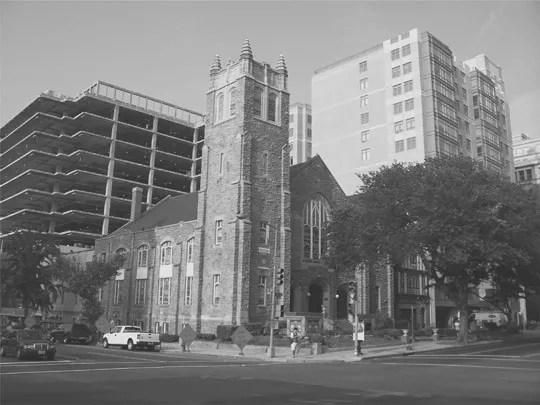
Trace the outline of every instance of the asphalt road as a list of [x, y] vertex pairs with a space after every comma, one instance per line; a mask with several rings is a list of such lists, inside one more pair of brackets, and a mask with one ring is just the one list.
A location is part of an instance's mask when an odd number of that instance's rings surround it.
[[458, 348], [427, 354], [420, 354], [353, 363], [319, 364], [270, 363], [262, 361], [166, 352], [155, 353], [59, 344], [55, 362], [41, 361], [18, 362], [15, 358], [3, 358], [0, 369], [1, 405], [103, 405], [230, 404], [238, 405], [337, 404], [461, 404], [537, 404], [540, 397], [540, 339], [517, 342], [484, 345], [471, 348]]

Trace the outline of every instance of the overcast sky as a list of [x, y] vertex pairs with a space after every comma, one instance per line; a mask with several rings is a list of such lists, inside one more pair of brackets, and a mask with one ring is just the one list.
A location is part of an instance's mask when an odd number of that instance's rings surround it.
[[397, 34], [413, 28], [427, 30], [451, 47], [455, 55], [463, 61], [483, 52], [502, 67], [511, 109], [513, 135], [523, 132], [540, 137], [538, 117], [540, 110], [540, 3], [515, 1], [439, 2], [380, 1], [374, 2], [248, 1], [185, 2], [177, 1], [106, 2], [90, 1], [23, 2], [19, 1], [1, 2], [0, 77], [1, 126], [9, 120], [41, 92], [51, 89], [73, 97], [97, 80], [102, 80], [204, 113], [209, 68], [216, 53], [220, 53], [223, 63], [230, 57], [237, 61], [244, 39], [249, 37], [255, 58], [276, 65], [280, 53], [284, 53], [289, 73], [289, 87], [292, 102], [310, 102], [311, 77], [313, 70], [375, 45]]

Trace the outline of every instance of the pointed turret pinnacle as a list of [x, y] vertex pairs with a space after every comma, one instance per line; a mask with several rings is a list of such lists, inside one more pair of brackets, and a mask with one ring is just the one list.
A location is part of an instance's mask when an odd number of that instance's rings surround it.
[[229, 57], [227, 63], [227, 65], [231, 65], [232, 64], [232, 60], [231, 57]]
[[253, 55], [250, 44], [249, 39], [246, 39], [242, 48], [240, 59], [253, 59]]
[[213, 63], [211, 67], [211, 72], [219, 72], [217, 71], [221, 70], [221, 64], [219, 54], [216, 54], [215, 58], [214, 59]]
[[277, 65], [277, 69], [278, 71], [282, 71], [285, 73], [287, 73], [287, 70], [284, 57], [283, 54], [281, 54], [278, 61]]

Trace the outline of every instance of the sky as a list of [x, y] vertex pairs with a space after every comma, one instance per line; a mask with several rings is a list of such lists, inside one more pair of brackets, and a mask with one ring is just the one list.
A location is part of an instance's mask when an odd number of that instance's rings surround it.
[[255, 59], [276, 65], [280, 54], [284, 55], [288, 67], [291, 102], [311, 102], [311, 78], [314, 70], [375, 45], [409, 29], [427, 30], [448, 45], [461, 61], [484, 53], [502, 67], [511, 111], [511, 123], [514, 136], [523, 132], [540, 138], [540, 126], [534, 116], [540, 114], [540, 2], [510, 1], [436, 1], [422, 2], [400, 1], [326, 1], [199, 1], [195, 2], [173, 1], [107, 1], [42, 1], [28, 2], [19, 0], [0, 3], [0, 127], [6, 123], [43, 91], [54, 90], [73, 97], [96, 81], [101, 80], [203, 113], [210, 69], [214, 56], [219, 53], [223, 64], [230, 57], [237, 61], [245, 38], [249, 38]]

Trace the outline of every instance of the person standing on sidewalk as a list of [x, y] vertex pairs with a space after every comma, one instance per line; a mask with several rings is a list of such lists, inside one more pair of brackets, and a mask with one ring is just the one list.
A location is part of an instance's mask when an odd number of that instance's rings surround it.
[[362, 355], [361, 348], [361, 344], [365, 339], [365, 328], [364, 321], [359, 321], [358, 325], [358, 329], [353, 333], [353, 340], [355, 344], [355, 354], [358, 355]]
[[299, 337], [298, 328], [294, 327], [292, 331], [290, 336], [291, 342], [291, 349], [293, 357], [294, 358], [298, 355], [299, 349]]

